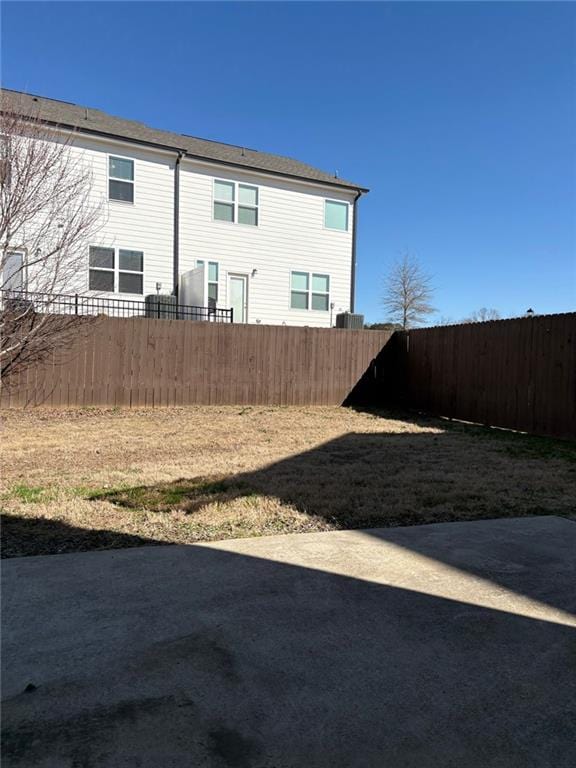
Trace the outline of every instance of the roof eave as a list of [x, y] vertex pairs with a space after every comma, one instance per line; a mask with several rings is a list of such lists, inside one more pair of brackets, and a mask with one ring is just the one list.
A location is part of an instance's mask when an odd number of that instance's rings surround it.
[[[188, 158], [207, 163], [233, 167], [279, 177], [309, 182], [315, 184], [362, 194], [368, 193], [369, 189], [356, 185], [314, 178], [314, 177], [262, 168], [258, 166], [239, 163], [233, 161], [211, 158], [193, 153], [183, 147], [135, 138], [87, 127], [43, 119], [42, 122], [53, 127], [74, 131], [84, 134], [98, 136], [112, 140], [178, 153]], [[25, 114], [20, 116], [26, 118]]]

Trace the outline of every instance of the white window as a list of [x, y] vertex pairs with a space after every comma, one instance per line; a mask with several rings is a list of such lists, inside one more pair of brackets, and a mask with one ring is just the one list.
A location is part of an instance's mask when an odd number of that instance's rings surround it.
[[134, 250], [91, 246], [89, 250], [89, 289], [94, 291], [136, 294], [143, 294], [143, 262], [144, 256], [143, 252]]
[[20, 252], [6, 252], [3, 258], [0, 259], [0, 263], [2, 263], [2, 273], [0, 277], [0, 288], [3, 290], [22, 291], [24, 287], [24, 253]]
[[[217, 262], [208, 262], [208, 296], [209, 304], [211, 303], [216, 306], [218, 299], [219, 271], [219, 266]], [[204, 266], [204, 260], [197, 260], [197, 266]]]
[[348, 231], [348, 217], [349, 205], [345, 202], [330, 200], [325, 200], [325, 215], [324, 222], [326, 228], [344, 231]]
[[330, 303], [329, 295], [330, 275], [295, 271], [291, 273], [291, 308], [296, 309], [328, 311]]
[[123, 202], [134, 203], [134, 160], [113, 156], [109, 156], [109, 199]]
[[251, 185], [223, 180], [214, 180], [214, 199], [213, 216], [215, 220], [254, 226], [258, 226], [259, 196], [259, 188]]

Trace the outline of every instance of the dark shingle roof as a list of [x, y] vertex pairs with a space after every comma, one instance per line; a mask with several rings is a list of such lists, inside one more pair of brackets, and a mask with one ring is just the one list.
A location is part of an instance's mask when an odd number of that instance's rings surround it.
[[151, 128], [142, 123], [113, 116], [101, 111], [62, 101], [6, 89], [1, 89], [2, 111], [15, 112], [24, 116], [38, 116], [48, 123], [69, 127], [85, 132], [117, 137], [142, 143], [181, 150], [191, 157], [263, 171], [279, 175], [319, 182], [341, 188], [368, 191], [363, 187], [290, 158], [241, 147]]

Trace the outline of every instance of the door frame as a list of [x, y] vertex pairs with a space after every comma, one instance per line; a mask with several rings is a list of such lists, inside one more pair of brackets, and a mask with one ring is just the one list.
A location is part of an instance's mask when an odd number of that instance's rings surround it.
[[234, 322], [248, 323], [249, 299], [249, 276], [247, 273], [229, 272], [227, 276], [228, 280], [228, 286], [227, 284], [228, 292], [229, 304], [231, 307], [231, 279], [243, 279], [245, 288], [244, 299], [244, 316], [242, 320], [238, 321], [236, 317], [234, 317]]

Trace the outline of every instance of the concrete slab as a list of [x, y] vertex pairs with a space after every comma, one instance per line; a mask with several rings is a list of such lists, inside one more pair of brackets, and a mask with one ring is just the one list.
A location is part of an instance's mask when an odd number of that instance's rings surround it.
[[285, 536], [184, 547], [160, 547], [7, 560], [3, 569], [3, 666], [4, 767], [195, 766], [274, 768], [373, 768], [546, 768], [572, 768], [576, 763], [575, 611], [576, 607], [576, 523], [550, 517]]

